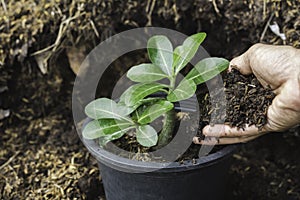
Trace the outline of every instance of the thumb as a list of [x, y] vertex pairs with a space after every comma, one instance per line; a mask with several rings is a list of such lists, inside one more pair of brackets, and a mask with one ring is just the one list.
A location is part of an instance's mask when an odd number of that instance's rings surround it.
[[248, 53], [249, 52], [245, 52], [245, 53], [237, 57], [233, 58], [230, 62], [230, 68], [234, 68], [238, 70], [241, 73], [245, 75], [251, 74], [252, 72], [252, 68], [251, 70], [250, 63]]
[[265, 45], [259, 43], [250, 47], [246, 52], [241, 55], [237, 57], [232, 59], [230, 63], [230, 67], [239, 70], [241, 74], [247, 75], [253, 73], [251, 66], [251, 61], [252, 63], [254, 59], [255, 61], [255, 56], [257, 52], [257, 50], [265, 46]]

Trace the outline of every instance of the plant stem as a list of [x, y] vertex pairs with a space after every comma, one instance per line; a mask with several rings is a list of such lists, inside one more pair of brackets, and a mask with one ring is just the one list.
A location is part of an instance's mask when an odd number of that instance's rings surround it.
[[[161, 132], [158, 139], [158, 143], [156, 148], [158, 149], [168, 144], [171, 140], [173, 135], [173, 131], [175, 126], [175, 110], [173, 109], [169, 111], [165, 114], [165, 116], [162, 130]], [[175, 88], [176, 76], [172, 76], [169, 80], [170, 80], [169, 93], [168, 91], [169, 95]]]
[[169, 95], [175, 88], [176, 77], [172, 77], [170, 80], [170, 84]]
[[158, 147], [158, 149], [168, 144], [171, 140], [173, 135], [173, 131], [175, 126], [175, 110], [173, 109], [169, 111], [168, 111], [165, 116], [163, 127], [158, 139], [157, 149]]

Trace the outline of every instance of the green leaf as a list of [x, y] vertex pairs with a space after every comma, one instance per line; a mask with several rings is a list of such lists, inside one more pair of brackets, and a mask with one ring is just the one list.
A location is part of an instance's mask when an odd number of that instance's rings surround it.
[[210, 58], [206, 58], [197, 63], [194, 68], [190, 71], [186, 77], [186, 79], [188, 79], [194, 81], [197, 85], [207, 81], [211, 79], [222, 72], [223, 71], [227, 69], [229, 65], [229, 61], [223, 58], [211, 57]]
[[174, 53], [173, 69], [175, 72], [175, 74], [178, 74], [179, 71], [185, 67], [187, 63], [189, 63], [196, 53], [200, 45], [204, 40], [206, 36], [206, 33], [205, 33], [201, 32], [203, 33], [198, 33], [193, 35], [189, 37], [184, 41], [182, 45], [175, 48]]
[[132, 86], [125, 91], [120, 98], [120, 99], [124, 101], [124, 103], [128, 106], [133, 106], [137, 104], [141, 100], [145, 97], [149, 95], [159, 91], [168, 86], [158, 83], [140, 83]]
[[158, 35], [150, 38], [148, 41], [147, 47], [149, 56], [150, 59], [153, 64], [161, 68], [164, 73], [169, 76], [173, 75], [172, 74], [173, 53], [173, 48], [171, 43], [167, 37], [162, 35]]
[[174, 107], [173, 103], [172, 103], [168, 101], [161, 100], [161, 101], [155, 103], [151, 105], [146, 107], [146, 108], [138, 118], [138, 123], [143, 124], [147, 124], [158, 118], [160, 116], [170, 110]]
[[167, 98], [170, 102], [175, 102], [190, 98], [191, 97], [193, 96], [196, 90], [196, 86], [194, 82], [190, 80], [186, 79], [183, 79], [179, 84], [177, 88], [168, 95]]
[[87, 116], [93, 119], [117, 119], [121, 120], [122, 119], [128, 121], [127, 115], [130, 114], [130, 110], [126, 107], [118, 104], [112, 100], [105, 98], [99, 98], [89, 103], [85, 108], [85, 112]]
[[161, 98], [145, 98], [147, 99], [143, 99], [139, 101], [136, 105], [138, 105], [137, 108], [133, 114], [132, 113], [131, 119], [137, 122], [137, 119], [138, 121], [140, 115], [143, 113], [146, 108], [147, 107], [163, 99]]
[[142, 146], [149, 147], [154, 146], [156, 145], [158, 140], [158, 136], [156, 131], [152, 126], [148, 125], [144, 125], [142, 126], [138, 126], [137, 130], [136, 131], [136, 136], [137, 140]]
[[160, 68], [152, 64], [141, 64], [131, 68], [127, 73], [127, 77], [131, 80], [137, 82], [151, 82], [163, 79], [168, 77]]
[[135, 111], [139, 106], [138, 104], [137, 104], [133, 106], [127, 106], [124, 101], [120, 102], [119, 101], [118, 105], [126, 108], [126, 111], [124, 112], [128, 113], [128, 115]]
[[162, 98], [158, 97], [148, 97], [150, 98], [143, 99], [138, 102], [140, 105], [145, 105], [152, 104], [158, 101], [162, 100]]
[[94, 120], [90, 122], [85, 126], [83, 131], [82, 133], [84, 138], [89, 139], [95, 139], [101, 137], [102, 137], [113, 134], [118, 134], [125, 131], [128, 127], [132, 128], [134, 127], [132, 123], [130, 123], [127, 121], [123, 121], [112, 119], [102, 119], [98, 120]]
[[[155, 102], [161, 100], [161, 98], [156, 98], [152, 97], [150, 98], [142, 99], [135, 104], [136, 105], [131, 106], [127, 106], [124, 101], [125, 101], [125, 94], [122, 98], [122, 100], [120, 97], [120, 102], [117, 104], [128, 108], [127, 113], [130, 114], [133, 112], [142, 105], [150, 104]], [[132, 116], [131, 118], [133, 119]]]
[[113, 134], [102, 137], [99, 138], [99, 143], [100, 147], [103, 147], [104, 146], [109, 142], [120, 138], [127, 132], [131, 129], [135, 127], [129, 127], [127, 128], [126, 128], [120, 131], [113, 133]]

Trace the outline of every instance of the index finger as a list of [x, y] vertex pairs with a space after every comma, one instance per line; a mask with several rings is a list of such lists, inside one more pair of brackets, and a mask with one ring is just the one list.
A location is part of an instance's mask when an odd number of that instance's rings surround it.
[[248, 126], [250, 125], [246, 125], [245, 128], [231, 127], [228, 125], [221, 124], [217, 124], [213, 126], [211, 126], [209, 125], [204, 127], [202, 133], [203, 131], [203, 135], [207, 136], [216, 137], [230, 137], [249, 136], [258, 135], [262, 133], [262, 131], [261, 131], [254, 125]]

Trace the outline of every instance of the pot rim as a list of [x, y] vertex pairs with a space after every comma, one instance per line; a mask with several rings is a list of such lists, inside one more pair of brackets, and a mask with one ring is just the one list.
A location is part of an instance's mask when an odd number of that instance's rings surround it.
[[100, 147], [94, 140], [90, 140], [82, 138], [83, 142], [86, 147], [97, 160], [98, 161], [113, 168], [123, 171], [129, 171], [133, 173], [149, 172], [154, 171], [158, 171], [163, 173], [166, 172], [173, 172], [188, 171], [209, 166], [230, 156], [234, 150], [238, 147], [238, 144], [234, 144], [228, 145], [221, 149], [211, 154], [199, 158], [194, 160], [183, 161], [183, 163], [175, 162], [152, 162], [154, 161], [147, 162], [135, 160], [119, 156], [108, 151]]

